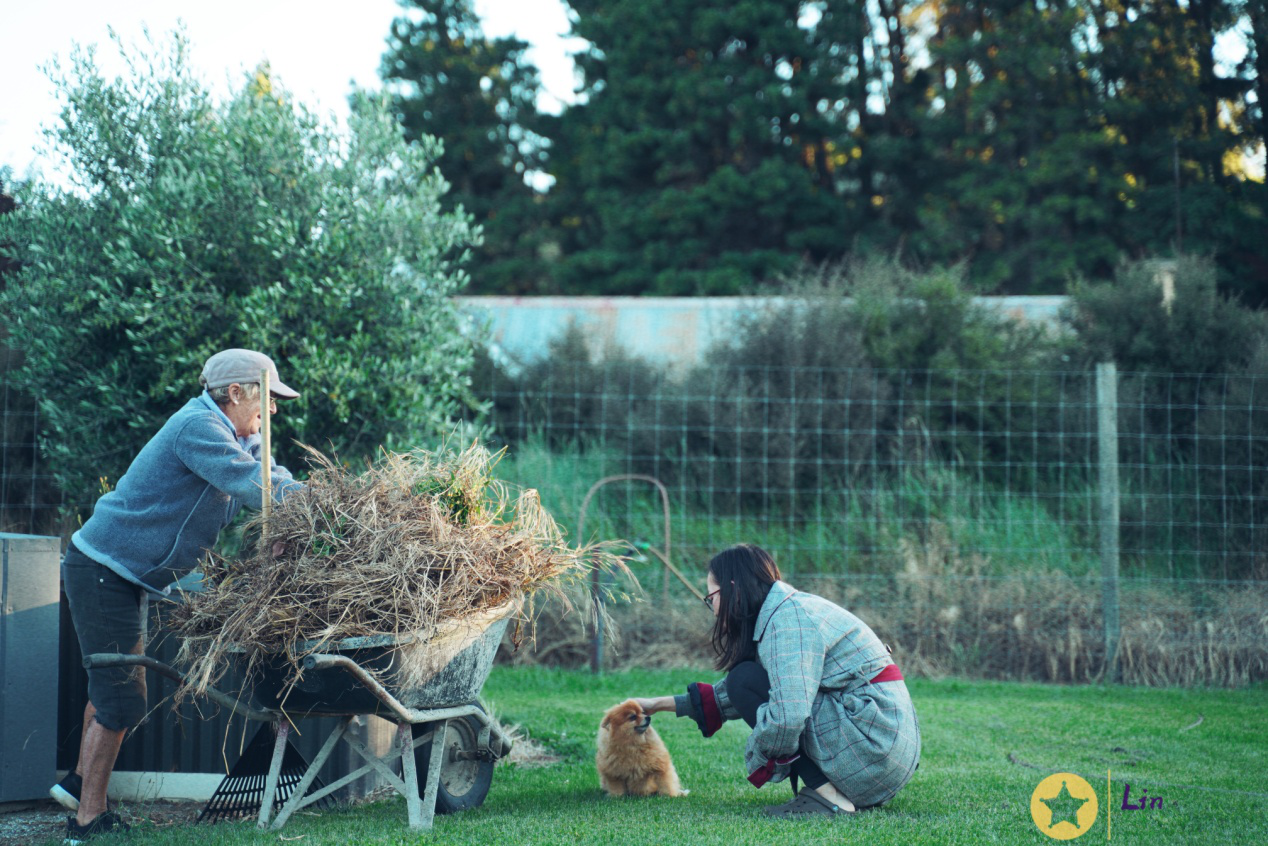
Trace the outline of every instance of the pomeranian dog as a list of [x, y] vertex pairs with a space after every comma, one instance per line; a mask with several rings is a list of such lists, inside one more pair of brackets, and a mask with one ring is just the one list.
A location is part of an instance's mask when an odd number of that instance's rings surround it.
[[651, 725], [651, 716], [643, 711], [635, 700], [630, 699], [609, 709], [604, 716], [599, 729], [597, 741], [596, 766], [603, 790], [610, 796], [682, 796], [688, 794], [682, 787], [666, 746]]

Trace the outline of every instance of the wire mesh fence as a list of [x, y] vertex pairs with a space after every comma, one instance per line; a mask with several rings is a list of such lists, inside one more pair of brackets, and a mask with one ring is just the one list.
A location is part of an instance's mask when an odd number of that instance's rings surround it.
[[[639, 384], [628, 369], [561, 365], [549, 379], [529, 385], [495, 384], [490, 391], [492, 430], [515, 458], [536, 451], [576, 465], [593, 480], [620, 472], [656, 476], [674, 492], [674, 522], [699, 528], [689, 535], [692, 555], [723, 545], [741, 528], [760, 533], [793, 571], [872, 571], [900, 536], [925, 536], [932, 525], [950, 527], [957, 547], [1008, 569], [1031, 562], [1077, 572], [1096, 565], [1099, 554], [1098, 406], [1094, 373], [861, 371], [790, 368], [713, 369], [704, 382]], [[1262, 578], [1268, 421], [1268, 385], [1258, 378], [1118, 374], [1117, 443], [1123, 570], [1134, 575], [1228, 579]], [[637, 527], [647, 487], [635, 485], [608, 509], [620, 522]]]
[[8, 374], [19, 364], [20, 354], [0, 343], [0, 531], [33, 534], [54, 534], [63, 497], [43, 467], [38, 444], [41, 423], [37, 405], [33, 398], [11, 386]]
[[[684, 378], [651, 374], [627, 363], [577, 361], [534, 367], [530, 379], [498, 374], [485, 385], [494, 435], [508, 450], [504, 474], [541, 489], [548, 505], [576, 528], [577, 505], [595, 481], [624, 473], [655, 477], [670, 490], [672, 557], [700, 581], [709, 556], [736, 541], [755, 542], [771, 550], [792, 582], [840, 599], [871, 622], [910, 662], [927, 670], [1070, 681], [1104, 678], [1113, 654], [1125, 679], [1153, 683], [1239, 683], [1268, 673], [1268, 596], [1262, 547], [1268, 428], [1268, 387], [1259, 377], [1117, 373], [1110, 398], [1098, 397], [1097, 372], [899, 371], [791, 367], [695, 368]], [[620, 481], [595, 494], [586, 536], [630, 538], [634, 545], [663, 543], [664, 527], [655, 489], [641, 481]], [[643, 569], [658, 591], [676, 589], [651, 558]], [[633, 626], [655, 640], [656, 623], [633, 614]]]
[[[517, 376], [498, 370], [474, 386], [488, 404], [483, 420], [493, 445], [508, 447], [497, 475], [540, 491], [544, 503], [575, 536], [628, 539], [634, 569], [655, 601], [618, 610], [631, 632], [622, 661], [707, 660], [707, 652], [678, 654], [665, 644], [697, 644], [708, 622], [653, 552], [667, 556], [700, 585], [710, 555], [737, 541], [768, 547], [792, 583], [838, 599], [868, 620], [914, 669], [1077, 682], [1106, 675], [1114, 655], [1126, 681], [1237, 684], [1268, 676], [1268, 572], [1262, 552], [1268, 479], [1268, 384], [1257, 376], [1118, 373], [1110, 407], [1098, 394], [1096, 372], [982, 371], [892, 371], [864, 368], [720, 367], [658, 373], [628, 361], [557, 361]], [[94, 492], [59, 491], [43, 468], [39, 439], [74, 435], [43, 431], [36, 405], [10, 388], [0, 371], [4, 438], [0, 469], [4, 531], [59, 533], [90, 511]], [[594, 492], [584, 527], [580, 507], [596, 481], [623, 474], [653, 477], [669, 492], [668, 526], [657, 487], [642, 480], [615, 481]], [[1108, 454], [1118, 482], [1108, 491], [1103, 427], [1107, 414], [1116, 424]], [[1119, 618], [1112, 641], [1105, 630], [1112, 610]], [[1113, 532], [1113, 570], [1107, 559], [1106, 532]], [[557, 626], [554, 637], [584, 637]], [[1107, 520], [1107, 496], [1119, 513]]]

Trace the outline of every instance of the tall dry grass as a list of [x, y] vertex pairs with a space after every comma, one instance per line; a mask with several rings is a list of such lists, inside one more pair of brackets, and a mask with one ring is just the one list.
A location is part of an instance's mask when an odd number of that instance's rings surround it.
[[[919, 541], [904, 537], [894, 544], [894, 569], [883, 575], [827, 575], [791, 577], [794, 587], [820, 594], [859, 615], [893, 650], [896, 662], [909, 677], [964, 677], [1068, 683], [1109, 681], [1103, 628], [1102, 580], [1094, 574], [1074, 575], [1052, 569], [1000, 576], [984, 555], [962, 554], [935, 522]], [[1268, 583], [1203, 580], [1121, 579], [1119, 665], [1123, 683], [1158, 686], [1243, 686], [1268, 680]], [[696, 599], [679, 595], [666, 603], [658, 596], [649, 601], [609, 608], [620, 634], [607, 633], [604, 662], [608, 668], [701, 666], [713, 663], [708, 636], [712, 618]], [[581, 617], [548, 608], [539, 623], [537, 645], [514, 654], [504, 648], [502, 661], [580, 667], [590, 662], [592, 631]]]

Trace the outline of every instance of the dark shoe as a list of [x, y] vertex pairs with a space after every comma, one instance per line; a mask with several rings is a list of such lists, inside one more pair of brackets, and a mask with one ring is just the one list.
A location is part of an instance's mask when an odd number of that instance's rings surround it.
[[61, 781], [50, 789], [49, 793], [51, 797], [68, 810], [77, 811], [80, 803], [80, 795], [82, 791], [82, 778], [72, 769]]
[[850, 816], [853, 812], [847, 811], [822, 797], [817, 791], [809, 787], [803, 787], [799, 793], [790, 801], [781, 805], [764, 807], [763, 812], [766, 816], [777, 817], [794, 817], [814, 815], [821, 815], [833, 817], [842, 816]]
[[87, 826], [80, 826], [77, 822], [75, 817], [67, 817], [67, 832], [63, 842], [63, 846], [79, 846], [96, 836], [109, 833], [120, 833], [129, 831], [130, 827], [112, 811], [108, 811], [93, 819]]

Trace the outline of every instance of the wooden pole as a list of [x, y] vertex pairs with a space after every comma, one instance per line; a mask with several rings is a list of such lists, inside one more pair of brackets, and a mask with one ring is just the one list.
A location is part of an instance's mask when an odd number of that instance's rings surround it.
[[269, 521], [271, 513], [272, 496], [271, 475], [271, 417], [270, 412], [271, 398], [269, 370], [262, 370], [260, 382], [261, 422], [262, 501], [261, 506], [262, 521], [261, 540], [262, 553], [266, 558], [269, 553]]
[[1100, 538], [1102, 573], [1105, 663], [1105, 679], [1112, 682], [1119, 681], [1118, 649], [1120, 634], [1119, 564], [1120, 548], [1119, 456], [1117, 422], [1118, 411], [1116, 365], [1112, 362], [1097, 364], [1097, 381]]

